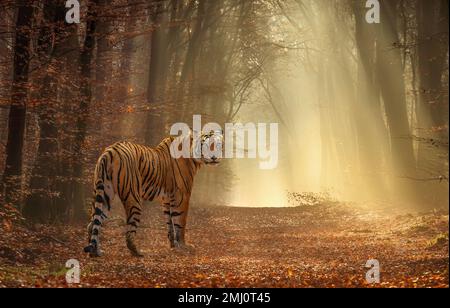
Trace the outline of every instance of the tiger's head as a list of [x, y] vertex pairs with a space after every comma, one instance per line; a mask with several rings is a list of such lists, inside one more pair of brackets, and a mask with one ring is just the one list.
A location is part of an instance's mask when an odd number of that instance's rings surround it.
[[222, 131], [209, 131], [211, 132], [192, 133], [192, 152], [193, 158], [197, 161], [206, 165], [218, 165], [223, 157], [223, 135]]

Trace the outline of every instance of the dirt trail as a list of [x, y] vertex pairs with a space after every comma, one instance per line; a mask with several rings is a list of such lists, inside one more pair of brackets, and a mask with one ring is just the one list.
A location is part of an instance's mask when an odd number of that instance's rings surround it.
[[126, 250], [121, 218], [110, 220], [103, 235], [104, 258], [90, 259], [81, 252], [86, 239], [85, 226], [36, 226], [36, 230], [32, 231], [3, 222], [0, 238], [0, 286], [68, 287], [65, 281], [65, 261], [71, 258], [79, 259], [81, 266], [81, 283], [73, 287], [365, 287], [366, 260], [379, 259], [381, 270], [381, 287], [449, 287], [448, 260], [448, 213], [436, 212], [417, 214], [401, 214], [383, 211], [370, 211], [339, 204], [329, 204], [310, 207], [270, 209], [216, 207], [208, 209], [196, 208], [191, 209], [187, 234], [187, 241], [195, 246], [195, 254], [176, 252], [169, 249], [161, 209], [154, 207], [149, 208], [143, 219], [143, 226], [138, 233], [138, 243], [145, 254], [144, 258], [134, 258]]

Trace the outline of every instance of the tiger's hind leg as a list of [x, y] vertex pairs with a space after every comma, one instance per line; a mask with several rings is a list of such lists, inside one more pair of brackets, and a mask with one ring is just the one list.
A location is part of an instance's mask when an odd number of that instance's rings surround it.
[[133, 255], [138, 257], [142, 257], [143, 255], [137, 247], [135, 243], [135, 239], [138, 227], [139, 227], [142, 210], [140, 202], [137, 202], [133, 200], [129, 200], [124, 203], [127, 218], [127, 222], [126, 241], [127, 247]]
[[88, 233], [88, 245], [83, 249], [87, 253], [92, 257], [98, 257], [102, 255], [102, 252], [100, 248], [100, 233], [101, 227], [108, 216], [111, 208], [111, 200], [114, 196], [114, 194], [109, 183], [109, 182], [104, 183], [99, 181], [96, 186], [94, 193], [95, 199], [93, 203], [91, 221], [88, 225], [87, 229]]

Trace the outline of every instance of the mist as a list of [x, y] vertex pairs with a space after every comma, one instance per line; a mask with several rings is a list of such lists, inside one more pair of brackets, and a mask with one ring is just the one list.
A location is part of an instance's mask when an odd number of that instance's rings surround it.
[[[257, 31], [260, 51], [256, 60], [261, 70], [249, 88], [245, 102], [234, 120], [242, 123], [275, 122], [280, 124], [279, 147], [279, 162], [277, 170], [259, 170], [256, 163], [249, 160], [230, 162], [234, 178], [231, 195], [224, 200], [231, 205], [248, 206], [288, 206], [287, 192], [308, 192], [320, 195], [325, 193], [331, 198], [343, 201], [399, 206], [446, 206], [448, 202], [448, 153], [445, 148], [448, 143], [448, 126], [426, 126], [429, 111], [441, 108], [443, 114], [448, 114], [445, 92], [435, 93], [432, 103], [419, 91], [427, 76], [417, 77], [423, 50], [413, 48], [419, 39], [404, 26], [424, 22], [411, 17], [415, 3], [403, 3], [400, 7], [390, 6], [380, 13], [385, 25], [367, 24], [365, 20], [365, 9], [361, 1], [288, 1], [267, 3], [268, 8], [274, 12]], [[441, 81], [442, 91], [448, 79], [448, 70], [442, 69]], [[443, 39], [434, 48], [443, 48], [442, 55], [447, 54]], [[448, 57], [440, 64], [447, 67]], [[434, 104], [428, 109], [422, 105]]]
[[[297, 291], [277, 296], [270, 288], [393, 288], [449, 288], [449, 202], [449, 110], [448, 99], [449, 77], [449, 0], [1, 0], [0, 5], [0, 287], [129, 287], [168, 288], [163, 300], [171, 304], [272, 303], [280, 307], [279, 299], [298, 300]], [[171, 131], [179, 134], [184, 131], [182, 147]], [[205, 291], [194, 296], [189, 289], [200, 287]]]
[[[448, 62], [446, 2], [435, 1], [428, 7], [421, 1], [381, 1], [380, 7], [366, 7], [365, 1], [342, 0], [186, 1], [148, 1], [103, 0], [94, 5], [81, 6], [81, 23], [58, 25], [49, 16], [54, 13], [50, 4], [36, 7], [36, 24], [28, 39], [36, 45], [29, 54], [27, 75], [14, 75], [20, 50], [14, 50], [13, 2], [5, 3], [2, 47], [2, 90], [1, 94], [3, 187], [5, 200], [16, 201], [33, 216], [51, 203], [54, 211], [82, 217], [90, 201], [90, 180], [96, 160], [103, 149], [114, 142], [125, 140], [156, 147], [168, 134], [173, 123], [192, 123], [193, 115], [200, 115], [204, 124], [214, 122], [224, 127], [226, 123], [278, 124], [276, 168], [262, 171], [260, 158], [225, 159], [218, 168], [205, 168], [197, 178], [192, 199], [201, 206], [225, 205], [251, 207], [275, 207], [298, 206], [301, 202], [289, 202], [292, 193], [345, 202], [366, 203], [420, 208], [448, 207]], [[372, 23], [368, 16], [380, 17], [380, 23]], [[246, 142], [242, 150], [247, 155], [251, 150]], [[8, 89], [12, 87], [17, 95], [11, 97]], [[45, 34], [56, 30], [54, 38]], [[27, 78], [27, 87], [20, 81]]]

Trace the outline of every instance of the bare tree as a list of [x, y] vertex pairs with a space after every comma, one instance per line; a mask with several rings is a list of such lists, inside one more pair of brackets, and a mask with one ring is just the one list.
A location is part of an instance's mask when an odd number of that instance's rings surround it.
[[15, 201], [15, 205], [20, 204], [22, 177], [22, 155], [26, 118], [26, 112], [28, 97], [28, 86], [27, 86], [29, 75], [28, 73], [30, 61], [30, 45], [34, 8], [32, 1], [17, 0], [18, 11], [17, 15], [16, 28], [14, 51], [14, 60], [13, 77], [11, 93], [11, 101], [8, 124], [8, 137], [6, 147], [6, 158], [5, 169], [3, 175], [3, 191], [5, 202], [10, 202]]

